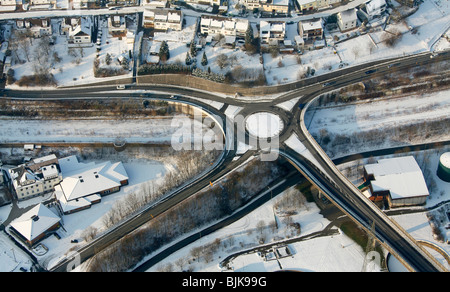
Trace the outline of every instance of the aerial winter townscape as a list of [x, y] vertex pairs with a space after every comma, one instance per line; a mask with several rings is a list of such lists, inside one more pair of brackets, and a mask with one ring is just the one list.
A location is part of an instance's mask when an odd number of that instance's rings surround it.
[[236, 288], [242, 286], [270, 287], [271, 277], [227, 273], [226, 281], [214, 279], [213, 272], [446, 272], [450, 270], [450, 9], [448, 0], [134, 0], [127, 1], [73, 0], [0, 0], [0, 272], [209, 272], [201, 274], [185, 274], [168, 285], [180, 287]]

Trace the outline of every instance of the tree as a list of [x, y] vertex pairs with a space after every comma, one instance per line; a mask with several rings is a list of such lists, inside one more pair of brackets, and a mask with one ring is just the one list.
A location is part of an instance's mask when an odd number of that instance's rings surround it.
[[254, 36], [252, 27], [250, 23], [249, 22], [248, 27], [246, 31], [245, 38], [245, 43], [246, 47], [248, 45], [253, 45], [254, 37], [252, 36]]
[[206, 57], [206, 52], [204, 52], [203, 55], [201, 62], [202, 66], [206, 66], [208, 64], [207, 55]]
[[192, 57], [196, 57], [197, 53], [197, 51], [194, 41], [191, 41], [190, 46], [190, 54]]
[[108, 52], [105, 57], [105, 63], [108, 65], [110, 65], [112, 60], [112, 58], [110, 54]]
[[190, 53], [188, 52], [186, 53], [185, 64], [188, 66], [192, 64], [192, 60], [190, 56]]
[[166, 61], [170, 58], [169, 48], [167, 42], [165, 41], [164, 40], [161, 44], [160, 50], [158, 55], [159, 55], [161, 61], [165, 62]]

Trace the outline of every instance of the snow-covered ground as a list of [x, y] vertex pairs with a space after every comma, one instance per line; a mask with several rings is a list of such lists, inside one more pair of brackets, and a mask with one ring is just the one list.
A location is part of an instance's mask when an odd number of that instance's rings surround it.
[[[388, 129], [415, 123], [437, 121], [449, 117], [450, 107], [450, 89], [431, 93], [405, 95], [401, 97], [393, 98], [382, 98], [343, 105], [323, 107], [316, 107], [309, 112], [307, 117], [305, 117], [306, 125], [313, 136], [320, 137], [320, 131], [326, 129], [328, 133], [336, 135], [351, 135], [360, 133], [364, 131]], [[375, 145], [367, 145], [358, 145], [355, 148], [350, 145], [346, 145], [346, 153], [341, 153], [341, 156], [350, 154], [363, 152], [371, 150]], [[381, 149], [392, 146], [397, 137], [389, 137], [382, 142], [378, 142], [376, 146]], [[432, 137], [433, 141], [446, 141], [450, 139], [450, 132], [443, 132], [437, 137]], [[419, 141], [399, 141], [395, 146], [411, 144], [420, 144], [426, 142], [421, 136]], [[334, 158], [340, 154], [334, 153]]]
[[[267, 242], [280, 242], [288, 236], [292, 239], [296, 237], [305, 237], [307, 238], [287, 245], [293, 255], [277, 260], [264, 260], [256, 251], [237, 256], [229, 263], [229, 267], [237, 272], [271, 272], [283, 269], [287, 270], [308, 271], [361, 271], [364, 263], [365, 254], [362, 248], [341, 232], [334, 227], [335, 232], [328, 236], [312, 238], [306, 236], [312, 233], [321, 231], [331, 222], [319, 214], [319, 210], [315, 203], [306, 203], [297, 214], [291, 216], [292, 221], [300, 224], [301, 235], [292, 235], [292, 231], [283, 223], [285, 218], [274, 212], [274, 206], [280, 198], [293, 189], [291, 188], [263, 205], [253, 212], [232, 224], [212, 234], [203, 237], [194, 243], [178, 251], [151, 268], [148, 271], [157, 271], [162, 270], [171, 262], [174, 271], [180, 271], [175, 263], [181, 259], [190, 260], [191, 265], [187, 264], [182, 269], [204, 272], [215, 272], [223, 270], [218, 264], [228, 256], [240, 251], [247, 250], [258, 246], [258, 240], [262, 233]], [[193, 248], [211, 244], [219, 239], [221, 244], [218, 250], [213, 254], [213, 259], [208, 262], [204, 260], [193, 262], [190, 252]], [[277, 220], [278, 228], [268, 226]], [[261, 232], [260, 226], [265, 226]], [[283, 247], [287, 244], [278, 244]]]
[[[15, 142], [29, 142], [33, 143], [56, 142], [112, 142], [118, 138], [124, 139], [128, 142], [146, 143], [149, 142], [169, 143], [175, 133], [180, 132], [183, 128], [191, 125], [185, 123], [190, 120], [184, 115], [179, 115], [172, 117], [158, 117], [155, 119], [105, 119], [101, 118], [77, 119], [73, 118], [52, 120], [18, 120], [0, 116], [0, 120], [2, 124], [0, 131], [0, 143]], [[194, 127], [191, 133], [204, 133], [203, 137], [198, 137], [206, 140], [207, 136], [206, 133], [211, 134], [211, 131], [202, 128], [202, 122], [193, 119], [192, 124]]]

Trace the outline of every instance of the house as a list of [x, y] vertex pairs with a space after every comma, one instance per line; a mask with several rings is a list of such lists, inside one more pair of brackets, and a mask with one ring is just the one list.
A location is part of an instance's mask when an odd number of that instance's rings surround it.
[[221, 0], [186, 0], [184, 1], [188, 4], [197, 4], [213, 6], [215, 5], [217, 6], [221, 6]]
[[20, 31], [28, 31], [32, 36], [37, 37], [49, 36], [52, 35], [52, 27], [49, 19], [45, 18], [41, 19], [18, 19], [16, 22], [16, 28]]
[[303, 12], [306, 11], [310, 11], [317, 10], [318, 8], [318, 4], [316, 0], [297, 0], [298, 7], [301, 9], [299, 10]]
[[366, 10], [368, 17], [369, 20], [371, 20], [382, 15], [385, 11], [387, 6], [385, 0], [372, 0], [368, 2], [367, 2], [365, 6], [366, 6]]
[[144, 0], [142, 3], [143, 6], [153, 9], [160, 9], [167, 8], [169, 7], [168, 2], [169, 1], [163, 0], [160, 1]]
[[299, 34], [305, 41], [310, 40], [324, 39], [323, 38], [323, 31], [322, 18], [308, 21], [302, 21], [298, 23], [298, 30]]
[[205, 35], [219, 35], [217, 34], [228, 36], [245, 37], [245, 34], [249, 25], [248, 20], [242, 19], [235, 19], [227, 17], [214, 16], [206, 15], [202, 15], [200, 22], [200, 32]]
[[3, 12], [12, 12], [16, 10], [19, 5], [22, 5], [18, 3], [17, 4], [17, 0], [1, 0], [0, 3], [0, 11]]
[[260, 24], [260, 36], [261, 44], [264, 45], [277, 46], [280, 42], [284, 41], [286, 30], [285, 22], [283, 21], [261, 21]]
[[59, 168], [58, 162], [55, 155], [49, 155], [44, 157], [35, 159], [26, 164], [19, 165], [18, 167], [9, 169], [8, 174], [11, 180], [11, 187], [18, 200], [23, 200], [42, 195], [54, 190], [54, 186], [60, 182], [62, 178]]
[[91, 39], [91, 32], [90, 28], [80, 25], [78, 25], [75, 29], [70, 31], [68, 37], [68, 43], [73, 45], [80, 46], [91, 46], [93, 45]]
[[260, 9], [263, 11], [271, 13], [284, 14], [288, 14], [289, 10], [289, 6], [290, 0], [271, 0], [273, 1], [268, 1], [264, 2], [260, 1]]
[[41, 203], [37, 205], [30, 210], [11, 222], [9, 229], [12, 233], [20, 239], [30, 247], [37, 243], [43, 239], [50, 235], [55, 231], [61, 226], [61, 221], [60, 217], [53, 213], [51, 210]]
[[144, 9], [143, 27], [148, 28], [154, 28], [155, 30], [166, 31], [170, 29], [177, 31], [181, 31], [183, 23], [183, 15], [182, 11], [176, 10], [151, 9], [150, 9]]
[[425, 204], [426, 200], [429, 195], [429, 192], [421, 170], [413, 156], [401, 157], [379, 160], [378, 163], [365, 165], [364, 168], [364, 180], [370, 183], [369, 187], [370, 191], [369, 199], [375, 202], [383, 201], [388, 203], [390, 207], [408, 206]]
[[353, 29], [357, 27], [358, 20], [357, 19], [357, 13], [355, 8], [351, 9], [349, 9], [344, 11], [340, 11], [337, 15], [337, 21], [339, 28], [341, 32], [345, 32]]
[[59, 185], [55, 187], [54, 195], [59, 204], [60, 208], [64, 214], [68, 214], [88, 208], [92, 204], [100, 201], [101, 197], [119, 191], [121, 187], [128, 184], [128, 176], [126, 171], [121, 162], [112, 163], [108, 162], [97, 164], [92, 162], [87, 164], [79, 162], [76, 156], [70, 156], [65, 158], [59, 159], [62, 175], [62, 180]]
[[51, 5], [57, 1], [51, 0], [30, 0], [29, 4], [30, 3], [32, 5]]
[[247, 10], [253, 11], [260, 8], [260, 0], [245, 0], [244, 5], [245, 6]]
[[113, 35], [125, 35], [127, 30], [126, 27], [125, 15], [120, 15], [116, 14], [109, 17], [108, 18], [108, 32]]

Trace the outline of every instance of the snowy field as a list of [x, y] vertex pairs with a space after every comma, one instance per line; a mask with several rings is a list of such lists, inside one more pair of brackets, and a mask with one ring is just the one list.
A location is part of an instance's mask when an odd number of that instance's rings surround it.
[[[0, 120], [2, 124], [0, 131], [0, 143], [16, 142], [18, 143], [25, 142], [39, 143], [48, 142], [112, 142], [118, 138], [124, 139], [128, 142], [147, 143], [147, 142], [164, 143], [169, 143], [174, 135], [190, 126], [189, 119], [184, 115], [179, 115], [172, 117], [159, 117], [155, 119], [105, 119], [101, 118], [81, 119], [33, 120], [18, 120], [0, 116]], [[192, 122], [193, 128], [192, 133], [203, 133], [203, 137], [195, 137], [206, 140], [212, 135], [212, 130], [205, 129], [200, 121], [195, 120]]]
[[[312, 135], [319, 137], [321, 130], [325, 129], [330, 133], [336, 135], [350, 135], [359, 133], [362, 131], [389, 129], [393, 126], [400, 126], [423, 122], [438, 121], [443, 118], [448, 118], [450, 111], [450, 90], [445, 90], [432, 93], [407, 95], [402, 97], [394, 98], [379, 98], [368, 101], [363, 101], [346, 105], [331, 106], [325, 107], [317, 107], [311, 110], [308, 114], [306, 125]], [[357, 149], [352, 148], [347, 146], [347, 152], [340, 155], [345, 155], [363, 152], [371, 150], [375, 145], [366, 145], [362, 147], [359, 145]], [[392, 139], [384, 139], [384, 143], [378, 143], [377, 147], [381, 149], [390, 147], [394, 141], [396, 137], [389, 137]], [[439, 137], [432, 137], [433, 141], [445, 141], [450, 139], [450, 132], [443, 132]], [[398, 145], [418, 144], [426, 142], [422, 137], [420, 141], [398, 141]], [[335, 153], [335, 157], [340, 156]]]

